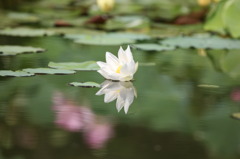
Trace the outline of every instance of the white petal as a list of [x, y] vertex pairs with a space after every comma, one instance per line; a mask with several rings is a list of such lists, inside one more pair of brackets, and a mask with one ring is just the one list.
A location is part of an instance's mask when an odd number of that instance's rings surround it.
[[131, 104], [131, 102], [130, 104], [127, 100], [124, 105], [124, 111], [126, 115], [127, 113], [129, 108]]
[[125, 52], [121, 46], [118, 52], [118, 55], [119, 61], [122, 65], [123, 64], [127, 62], [127, 58], [125, 54]]
[[127, 58], [128, 63], [129, 62], [133, 61], [133, 57], [129, 44], [127, 48], [125, 51], [126, 56]]
[[96, 71], [99, 72], [105, 79], [109, 79], [109, 76], [107, 72], [101, 69], [101, 70]]
[[110, 52], [106, 52], [106, 61], [108, 65], [109, 63], [110, 68], [111, 66], [113, 70], [117, 69], [117, 68], [119, 65], [119, 61], [117, 57], [111, 53]]
[[123, 108], [124, 104], [124, 102], [122, 98], [120, 97], [117, 98], [116, 107], [118, 112]]
[[125, 75], [126, 76], [131, 74], [131, 73], [127, 64], [126, 64], [122, 66], [120, 73]]
[[136, 62], [135, 65], [135, 69], [134, 74], [138, 69], [138, 62]]
[[124, 109], [125, 113], [127, 113], [130, 106], [133, 102], [134, 98], [134, 93], [132, 89], [127, 89], [127, 91], [123, 94], [125, 95], [124, 99], [125, 97], [124, 102], [125, 100], [124, 105]]
[[110, 91], [106, 93], [104, 98], [104, 102], [107, 103], [108, 103], [116, 99], [118, 95], [118, 93], [114, 91]]
[[96, 62], [100, 68], [107, 67], [108, 66], [107, 63], [99, 61], [97, 62]]

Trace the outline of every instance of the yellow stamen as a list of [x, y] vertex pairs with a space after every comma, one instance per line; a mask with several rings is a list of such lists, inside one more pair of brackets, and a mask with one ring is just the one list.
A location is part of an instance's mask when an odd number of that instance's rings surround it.
[[116, 69], [116, 73], [120, 73], [120, 71], [122, 67], [121, 65]]

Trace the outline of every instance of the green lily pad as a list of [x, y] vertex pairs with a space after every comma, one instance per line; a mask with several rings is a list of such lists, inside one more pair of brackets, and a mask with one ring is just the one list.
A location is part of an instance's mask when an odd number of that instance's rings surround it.
[[129, 29], [137, 29], [148, 28], [149, 26], [149, 19], [147, 17], [139, 16], [117, 16], [113, 18], [108, 20], [105, 26], [105, 29], [108, 30], [112, 30]]
[[8, 29], [0, 30], [0, 35], [11, 36], [28, 37], [37, 37], [46, 36], [50, 36], [56, 34], [53, 31], [41, 29], [24, 28], [6, 28]]
[[147, 35], [143, 34], [130, 33], [124, 32], [118, 32], [116, 33], [111, 33], [103, 35], [104, 36], [114, 38], [122, 38], [126, 39], [139, 40], [147, 40], [151, 39], [151, 37]]
[[24, 71], [19, 71], [5, 70], [0, 70], [0, 76], [9, 77], [25, 77], [34, 76], [34, 74], [33, 73], [29, 73]]
[[175, 48], [175, 46], [169, 46], [157, 44], [151, 43], [142, 43], [140, 44], [134, 44], [133, 47], [134, 47], [141, 50], [146, 51], [161, 51], [174, 50]]
[[72, 74], [76, 73], [75, 71], [71, 70], [58, 69], [46, 68], [26, 68], [28, 69], [24, 69], [22, 70], [29, 73], [38, 74], [50, 74], [61, 75], [68, 74]]
[[238, 112], [236, 113], [232, 113], [231, 117], [235, 119], [236, 119], [240, 120], [240, 113]]
[[35, 53], [40, 53], [44, 51], [46, 50], [41, 48], [36, 48], [28, 46], [15, 46], [7, 45], [3, 45], [1, 46], [0, 44], [0, 56], [11, 56], [20, 54]]
[[135, 40], [131, 39], [123, 38], [119, 38], [104, 36], [85, 36], [84, 38], [80, 38], [75, 40], [74, 42], [76, 43], [88, 45], [117, 45], [126, 44], [130, 44], [135, 42]]
[[95, 61], [88, 61], [84, 62], [79, 62], [81, 63], [73, 62], [67, 62], [59, 63], [51, 62], [47, 65], [52, 68], [63, 69], [69, 70], [82, 71], [95, 71], [99, 69], [99, 67], [96, 63]]
[[25, 23], [36, 23], [40, 21], [40, 18], [32, 14], [26, 13], [16, 12], [12, 12], [7, 15], [8, 18], [18, 22]]
[[183, 36], [168, 38], [159, 42], [164, 45], [177, 47], [184, 48], [189, 48], [208, 49], [240, 49], [240, 40], [229, 39], [227, 38], [223, 38], [215, 36], [208, 36], [202, 35], [204, 36], [198, 35], [200, 36], [195, 36], [189, 37], [191, 36], [185, 37]]
[[75, 87], [82, 87], [89, 88], [93, 88], [97, 87], [100, 88], [101, 87], [100, 84], [93, 82], [86, 82], [82, 83], [78, 82], [73, 82], [68, 84]]

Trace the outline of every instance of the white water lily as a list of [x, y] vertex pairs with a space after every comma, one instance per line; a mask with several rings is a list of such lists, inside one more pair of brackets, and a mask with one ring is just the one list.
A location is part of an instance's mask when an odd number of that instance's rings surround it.
[[118, 52], [118, 59], [116, 56], [109, 52], [106, 52], [106, 63], [104, 62], [98, 61], [97, 63], [101, 69], [97, 71], [101, 74], [101, 75], [107, 79], [119, 81], [129, 81], [133, 79], [133, 76], [137, 70], [138, 66], [138, 62], [135, 63], [132, 53], [130, 49], [130, 46], [128, 46], [125, 52], [121, 46]]
[[123, 108], [124, 108], [124, 112], [127, 113], [130, 106], [133, 103], [134, 99], [134, 95], [135, 97], [137, 96], [136, 91], [132, 83], [133, 82], [114, 82], [107, 80], [101, 84], [101, 89], [95, 94], [97, 95], [101, 95], [105, 94], [104, 98], [104, 102], [107, 103], [111, 102], [116, 99], [117, 99], [116, 103], [116, 107], [118, 111], [118, 112]]

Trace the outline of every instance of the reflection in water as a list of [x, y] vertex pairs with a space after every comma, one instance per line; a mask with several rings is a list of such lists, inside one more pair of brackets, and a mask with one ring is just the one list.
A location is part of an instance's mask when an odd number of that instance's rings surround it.
[[232, 91], [230, 96], [233, 101], [238, 102], [240, 101], [240, 89], [238, 88], [236, 89], [235, 89]]
[[96, 93], [96, 95], [100, 95], [105, 94], [104, 101], [106, 103], [112, 102], [113, 100], [117, 99], [116, 103], [116, 107], [118, 111], [119, 112], [124, 106], [124, 112], [127, 113], [130, 106], [133, 103], [134, 99], [134, 95], [136, 98], [137, 94], [136, 90], [134, 87], [132, 83], [133, 82], [115, 82], [107, 80], [100, 85], [102, 86], [100, 90]]
[[81, 130], [88, 125], [88, 124], [93, 122], [94, 118], [94, 116], [90, 109], [87, 107], [79, 106], [75, 105], [75, 103], [70, 100], [65, 99], [62, 93], [55, 93], [53, 96], [53, 108], [56, 112], [56, 118], [55, 123], [60, 127], [64, 129], [72, 132]]
[[81, 106], [76, 105], [74, 102], [68, 99], [64, 98], [63, 94], [58, 92], [53, 95], [53, 108], [56, 113], [56, 117], [55, 122], [59, 127], [68, 131], [75, 132], [83, 132], [84, 139], [89, 146], [90, 148], [97, 149], [103, 148], [108, 140], [113, 137], [113, 128], [111, 123], [107, 121], [106, 117], [98, 116], [93, 113], [89, 107]]

